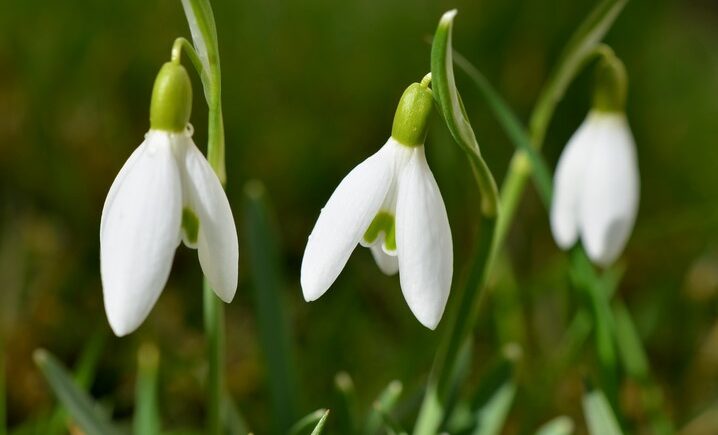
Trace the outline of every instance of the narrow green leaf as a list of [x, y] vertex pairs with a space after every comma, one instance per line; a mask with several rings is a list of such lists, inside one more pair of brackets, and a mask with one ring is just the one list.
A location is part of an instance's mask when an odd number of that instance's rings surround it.
[[138, 351], [138, 374], [136, 383], [135, 400], [135, 410], [133, 422], [134, 435], [152, 435], [159, 434], [161, 426], [157, 398], [157, 384], [159, 361], [160, 356], [157, 348], [151, 344], [143, 344]]
[[376, 435], [381, 427], [385, 419], [384, 414], [388, 415], [396, 404], [402, 392], [403, 388], [401, 382], [394, 380], [388, 384], [375, 401], [367, 418], [365, 426], [364, 434], [369, 435]]
[[239, 411], [234, 401], [230, 395], [226, 394], [223, 402], [224, 408], [224, 425], [227, 432], [231, 435], [247, 435], [250, 431], [246, 422], [246, 421]]
[[207, 342], [207, 362], [208, 366], [206, 383], [207, 395], [206, 407], [207, 433], [214, 435], [220, 435], [223, 426], [222, 411], [224, 404], [224, 361], [225, 349], [224, 304], [216, 295], [205, 278], [203, 282], [203, 315], [204, 331]]
[[641, 342], [630, 315], [626, 307], [621, 301], [617, 301], [614, 306], [614, 315], [616, 327], [615, 337], [622, 363], [629, 376], [641, 382], [647, 380], [649, 373], [647, 360]]
[[484, 98], [511, 141], [517, 149], [525, 152], [530, 162], [535, 185], [544, 204], [547, 208], [551, 203], [552, 189], [552, 181], [551, 172], [544, 160], [537, 150], [532, 146], [530, 136], [522, 124], [505, 101], [480, 71], [458, 52], [454, 49], [454, 63], [467, 74]]
[[182, 0], [183, 7], [190, 29], [195, 48], [204, 68], [204, 73], [200, 72], [209, 112], [208, 121], [208, 144], [207, 159], [224, 185], [226, 177], [224, 151], [224, 129], [221, 102], [221, 78], [217, 32], [213, 12], [209, 0]]
[[45, 350], [39, 349], [33, 355], [36, 364], [40, 369], [56, 395], [80, 427], [89, 435], [108, 435], [121, 433], [113, 425], [106, 416], [99, 411], [98, 407], [90, 397], [76, 385], [67, 371], [57, 359]]
[[498, 191], [492, 174], [482, 157], [479, 146], [472, 127], [468, 119], [455, 82], [453, 67], [452, 28], [456, 10], [451, 10], [442, 16], [433, 40], [431, 56], [432, 90], [445, 122], [454, 139], [466, 153], [472, 167], [479, 188], [481, 192], [482, 212], [486, 217], [495, 217], [498, 211]]
[[485, 405], [477, 411], [477, 424], [473, 434], [476, 435], [490, 435], [499, 434], [508, 415], [516, 391], [516, 387], [513, 381], [509, 381], [504, 384], [496, 391]]
[[357, 401], [355, 387], [352, 379], [348, 373], [344, 372], [340, 372], [335, 377], [334, 382], [339, 398], [339, 405], [334, 414], [341, 434], [354, 434], [358, 432], [358, 420], [356, 416], [357, 412]]
[[574, 430], [574, 424], [571, 418], [567, 416], [559, 416], [549, 421], [543, 425], [537, 430], [536, 435], [569, 435], [573, 434]]
[[319, 435], [321, 434], [323, 430], [330, 411], [328, 410], [324, 413], [312, 432], [311, 435]]
[[599, 389], [595, 389], [584, 394], [583, 401], [583, 407], [589, 433], [592, 435], [621, 435], [622, 433], [620, 426], [604, 394]]
[[[90, 386], [95, 377], [97, 368], [107, 336], [104, 329], [100, 329], [92, 336], [83, 349], [75, 368], [74, 373], [74, 379], [79, 388], [86, 391]], [[47, 434], [63, 434], [67, 432], [66, 422], [68, 417], [66, 411], [61, 403], [58, 403], [48, 425]]]
[[244, 239], [247, 244], [249, 263], [252, 280], [252, 287], [258, 324], [260, 344], [267, 364], [267, 380], [278, 433], [285, 433], [295, 420], [296, 386], [297, 385], [295, 359], [291, 349], [291, 340], [282, 298], [283, 276], [279, 251], [279, 243], [273, 215], [269, 206], [266, 190], [260, 181], [249, 181], [245, 186], [244, 216], [247, 230]]
[[295, 423], [289, 431], [289, 435], [298, 435], [302, 433], [309, 428], [314, 427], [312, 434], [319, 428], [320, 433], [323, 427], [325, 421], [329, 413], [329, 409], [319, 409], [305, 416]]

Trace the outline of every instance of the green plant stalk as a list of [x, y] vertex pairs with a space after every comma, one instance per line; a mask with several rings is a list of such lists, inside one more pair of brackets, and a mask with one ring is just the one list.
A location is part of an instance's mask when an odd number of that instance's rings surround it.
[[161, 427], [159, 415], [159, 408], [157, 400], [157, 384], [159, 360], [159, 351], [153, 344], [143, 344], [138, 351], [138, 372], [135, 395], [135, 402], [136, 406], [133, 423], [133, 434], [138, 435], [152, 435], [159, 434]]
[[[575, 33], [567, 45], [556, 69], [541, 92], [530, 118], [529, 127], [529, 136], [533, 147], [537, 152], [542, 148], [546, 133], [556, 108], [571, 83], [584, 66], [596, 55], [596, 51], [600, 49], [600, 42], [625, 5], [628, 0], [604, 0], [592, 12]], [[501, 213], [503, 221], [499, 226], [498, 244], [502, 245], [521, 199], [527, 181], [532, 171], [531, 165], [527, 163], [528, 157], [524, 150], [518, 149], [514, 154], [510, 163], [508, 172], [501, 189]]]
[[[451, 367], [464, 339], [469, 337], [487, 292], [481, 291], [492, 268], [492, 264], [504, 241], [531, 171], [529, 157], [524, 150], [517, 150], [514, 154], [499, 197], [491, 194], [491, 188], [487, 186], [486, 173], [491, 174], [480, 155], [473, 133], [460, 100], [448, 101], [449, 90], [456, 92], [451, 55], [451, 19], [442, 29], [443, 17], [432, 43], [432, 85], [448, 127], [468, 156], [482, 196], [482, 213], [479, 224], [480, 233], [468, 281], [459, 298], [458, 314], [449, 319], [448, 340], [445, 336], [439, 344], [432, 371], [414, 431], [414, 435], [433, 435], [437, 431], [446, 411], [446, 384], [453, 371]], [[541, 148], [547, 129], [556, 107], [568, 87], [583, 66], [591, 59], [600, 41], [622, 9], [627, 0], [605, 0], [598, 5], [572, 38], [567, 47], [556, 71], [549, 80], [536, 105], [531, 118], [529, 135], [533, 146], [537, 151]], [[461, 140], [462, 136], [473, 138], [474, 144]], [[452, 125], [451, 121], [458, 119], [466, 122]], [[457, 115], [457, 102], [460, 106], [462, 117]], [[491, 207], [495, 205], [498, 197], [498, 209]], [[446, 113], [454, 112], [452, 117]]]
[[205, 334], [207, 341], [208, 372], [207, 381], [208, 400], [207, 407], [207, 434], [218, 435], [222, 433], [222, 415], [224, 391], [224, 306], [221, 300], [216, 296], [205, 278], [203, 287], [204, 323]]
[[181, 0], [188, 21], [197, 52], [203, 66], [204, 73], [200, 73], [209, 110], [208, 119], [208, 146], [207, 157], [210, 164], [215, 170], [222, 184], [226, 183], [224, 130], [221, 103], [221, 74], [216, 26], [210, 0]]
[[448, 128], [455, 140], [464, 151], [468, 159], [481, 196], [481, 212], [478, 223], [479, 231], [475, 250], [470, 266], [468, 279], [458, 297], [459, 303], [450, 310], [442, 338], [438, 346], [424, 398], [414, 430], [415, 435], [435, 434], [444, 418], [450, 405], [449, 395], [452, 376], [456, 369], [457, 357], [465, 341], [470, 335], [485, 294], [481, 289], [494, 253], [495, 228], [498, 210], [499, 198], [494, 178], [480, 153], [479, 146], [455, 85], [451, 44], [454, 10], [443, 15], [436, 32], [432, 45], [431, 65], [432, 73], [432, 87], [435, 98]]
[[[208, 134], [207, 159], [224, 187], [226, 180], [224, 130], [221, 103], [221, 79], [217, 32], [213, 12], [209, 0], [182, 0], [182, 4], [191, 32], [195, 50], [189, 49], [189, 44], [179, 43], [190, 55], [190, 59], [200, 75], [208, 108]], [[223, 388], [224, 382], [224, 306], [211, 289], [205, 277], [203, 288], [204, 320], [205, 333], [207, 340], [208, 362], [208, 433], [213, 435], [222, 433], [222, 416], [224, 392]]]

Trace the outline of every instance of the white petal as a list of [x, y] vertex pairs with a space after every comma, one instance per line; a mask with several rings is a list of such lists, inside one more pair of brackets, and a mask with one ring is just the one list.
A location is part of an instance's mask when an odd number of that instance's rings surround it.
[[557, 245], [563, 249], [569, 249], [576, 243], [579, 235], [579, 208], [581, 191], [591, 149], [597, 133], [597, 127], [590, 113], [587, 118], [573, 135], [564, 149], [557, 165], [554, 177], [554, 193], [551, 206], [550, 217], [551, 230]]
[[340, 183], [321, 212], [307, 243], [301, 267], [301, 284], [305, 300], [312, 301], [323, 295], [333, 283], [345, 265], [348, 259], [376, 214], [386, 195], [393, 177], [393, 148], [390, 141], [377, 152], [353, 169]]
[[101, 221], [100, 240], [100, 257], [105, 309], [111, 326], [116, 335], [123, 336], [135, 330], [144, 320], [155, 303], [166, 283], [180, 235], [181, 203], [180, 178], [167, 135], [159, 132], [149, 132], [145, 141], [131, 156], [114, 181], [104, 205]]
[[603, 266], [610, 265], [622, 252], [631, 233], [638, 210], [639, 194], [639, 175], [634, 141], [624, 115], [620, 114], [600, 114], [600, 133], [592, 150], [582, 193], [580, 212], [581, 238], [589, 257], [596, 263]]
[[400, 177], [397, 205], [396, 236], [401, 288], [408, 305], [418, 320], [425, 326], [434, 330], [441, 319], [449, 295], [453, 270], [453, 252], [451, 234], [447, 215], [439, 189], [426, 161], [423, 147], [418, 147], [412, 156]]
[[373, 244], [370, 248], [373, 257], [379, 268], [384, 274], [389, 275], [393, 275], [397, 273], [399, 269], [399, 265], [397, 256], [388, 255], [384, 250], [382, 246], [383, 242], [379, 241], [381, 242]]
[[182, 178], [182, 186], [185, 197], [185, 202], [197, 216], [199, 221], [199, 230], [197, 238], [197, 246], [200, 265], [211, 287], [220, 299], [227, 303], [231, 302], [237, 289], [239, 256], [238, 238], [233, 216], [227, 197], [217, 176], [205, 158], [188, 135], [177, 135], [175, 144], [177, 156]]

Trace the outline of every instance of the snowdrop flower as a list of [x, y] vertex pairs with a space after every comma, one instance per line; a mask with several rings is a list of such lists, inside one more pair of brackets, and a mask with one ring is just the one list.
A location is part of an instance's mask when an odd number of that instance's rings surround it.
[[168, 279], [175, 251], [182, 240], [189, 247], [197, 249], [201, 267], [211, 286], [223, 301], [231, 302], [236, 289], [238, 276], [238, 240], [231, 209], [218, 177], [192, 140], [192, 131], [189, 121], [191, 106], [191, 85], [186, 70], [177, 63], [166, 63], [160, 71], [154, 85], [150, 113], [150, 129], [141, 145], [133, 152], [116, 177], [108, 193], [102, 213], [100, 229], [100, 257], [105, 309], [111, 328], [118, 337], [133, 331], [142, 323], [157, 300]]
[[565, 250], [572, 247], [580, 238], [590, 259], [595, 263], [604, 267], [613, 263], [623, 251], [635, 223], [639, 200], [639, 174], [634, 141], [624, 113], [626, 88], [625, 70], [621, 62], [611, 54], [599, 64], [593, 107], [583, 123], [570, 139], [559, 160], [554, 179], [555, 190], [550, 215], [552, 233], [558, 245]]
[[322, 210], [306, 246], [301, 269], [301, 285], [306, 301], [316, 300], [328, 290], [344, 267], [357, 244], [368, 247], [381, 271], [389, 275], [399, 272], [402, 291], [405, 299], [416, 318], [426, 327], [434, 330], [441, 318], [448, 298], [453, 272], [453, 255], [451, 234], [447, 215], [440, 192], [425, 157], [424, 146], [428, 119], [433, 106], [432, 93], [428, 86], [430, 80], [428, 76], [420, 83], [414, 83], [404, 92], [397, 109], [390, 138], [383, 147], [352, 170], [340, 183]]

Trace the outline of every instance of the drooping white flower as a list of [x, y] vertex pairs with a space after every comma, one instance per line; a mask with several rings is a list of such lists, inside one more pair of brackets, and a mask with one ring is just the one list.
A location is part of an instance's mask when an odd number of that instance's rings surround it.
[[340, 183], [322, 210], [306, 246], [301, 269], [301, 284], [306, 301], [314, 301], [324, 294], [337, 278], [358, 243], [369, 248], [380, 269], [389, 276], [399, 271], [402, 292], [411, 310], [419, 321], [433, 330], [441, 319], [448, 298], [453, 272], [453, 254], [451, 234], [448, 219], [441, 194], [426, 160], [423, 143], [426, 133], [426, 123], [433, 104], [431, 92], [425, 83], [415, 83], [407, 89], [401, 99], [390, 138], [382, 148], [352, 170]]
[[100, 230], [100, 258], [105, 310], [111, 327], [117, 336], [123, 336], [135, 330], [145, 319], [158, 298], [168, 279], [175, 251], [183, 239], [188, 247], [197, 248], [201, 267], [211, 286], [222, 300], [230, 303], [236, 290], [238, 276], [238, 240], [231, 209], [219, 179], [192, 139], [191, 128], [188, 124], [191, 90], [186, 71], [179, 65], [165, 64], [155, 83], [151, 109], [151, 128], [144, 141], [131, 155], [113, 182], [103, 208]]
[[627, 90], [627, 74], [624, 66], [609, 47], [601, 50], [602, 58], [597, 65], [592, 108], [585, 120], [569, 141], [559, 160], [554, 177], [555, 190], [550, 212], [551, 228], [556, 242], [562, 249], [568, 249], [580, 239], [590, 259], [599, 266], [608, 266], [616, 260], [623, 250], [633, 229], [638, 209], [640, 181], [634, 140], [625, 116], [625, 105]]
[[551, 228], [557, 244], [564, 249], [572, 247], [580, 237], [590, 259], [601, 266], [607, 266], [614, 262], [624, 249], [635, 222], [639, 201], [639, 174], [634, 141], [624, 114], [620, 112], [607, 112], [594, 110], [589, 113], [586, 119], [567, 144], [558, 163], [554, 179], [555, 190], [551, 210]]

